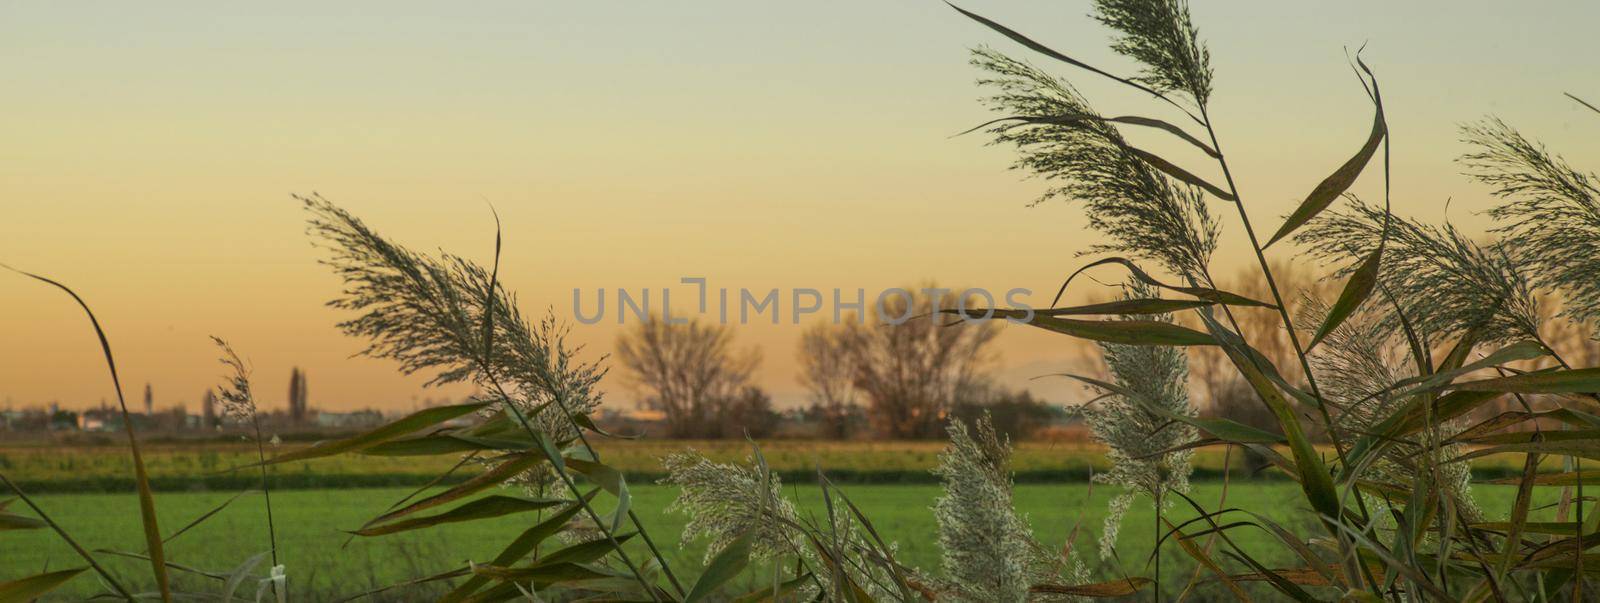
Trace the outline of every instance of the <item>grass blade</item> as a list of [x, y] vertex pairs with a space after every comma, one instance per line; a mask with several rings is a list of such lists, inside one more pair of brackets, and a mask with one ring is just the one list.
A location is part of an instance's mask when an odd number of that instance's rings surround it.
[[1518, 375], [1454, 384], [1453, 388], [1459, 391], [1471, 391], [1528, 394], [1593, 393], [1600, 392], [1600, 367], [1591, 368], [1571, 369]]
[[1198, 176], [1158, 156], [1134, 147], [1128, 146], [1127, 149], [1146, 163], [1171, 177], [1180, 181], [1200, 188], [1220, 199], [1236, 203], [1238, 198]]
[[1328, 314], [1307, 346], [1308, 352], [1317, 346], [1319, 342], [1352, 315], [1376, 288], [1384, 246], [1381, 242], [1363, 261], [1359, 267], [1352, 273], [1334, 304], [1330, 308]]
[[[560, 531], [566, 523], [578, 514], [582, 509], [581, 505], [572, 504], [564, 509], [547, 517], [525, 531], [493, 559], [491, 566], [510, 567], [534, 550], [544, 540]], [[475, 575], [440, 599], [445, 603], [460, 601], [488, 583], [489, 578], [481, 575]], [[592, 498], [599, 490], [593, 490], [584, 497]]]
[[1078, 269], [1065, 280], [1051, 304], [1053, 306], [1057, 304], [1072, 280], [1078, 275], [1091, 268], [1112, 263], [1123, 265], [1137, 279], [1152, 286], [1189, 295], [1201, 299], [1221, 304], [1270, 308], [1276, 308], [1276, 306], [1224, 291], [1202, 287], [1175, 286], [1164, 283], [1152, 277], [1130, 260], [1120, 257], [1109, 257], [1088, 264]]
[[1127, 578], [1089, 584], [1073, 585], [1041, 584], [1030, 587], [1029, 591], [1033, 593], [1095, 598], [1105, 598], [1128, 597], [1154, 582], [1150, 579], [1142, 577], [1129, 577]]
[[0, 582], [0, 603], [26, 603], [42, 596], [53, 590], [89, 568], [78, 568], [45, 573], [6, 582]]
[[431, 527], [442, 524], [476, 520], [544, 509], [572, 502], [564, 499], [527, 499], [518, 497], [499, 495], [493, 495], [474, 500], [449, 510], [437, 514], [412, 518], [394, 522], [367, 527], [354, 531], [353, 534], [370, 537]]
[[68, 294], [86, 314], [98, 338], [113, 384], [119, 403], [134, 463], [135, 475], [142, 522], [147, 548], [151, 558], [152, 569], [161, 598], [165, 603], [171, 603], [171, 594], [168, 573], [164, 563], [165, 556], [147, 471], [122, 389], [117, 369], [108, 339], [98, 320], [86, 302], [72, 289], [61, 283], [43, 276], [22, 271], [0, 264], [0, 266], [58, 288]]
[[1213, 301], [1155, 298], [1143, 298], [1139, 299], [1127, 299], [1063, 308], [1052, 308], [1044, 310], [1035, 310], [1036, 314], [1048, 316], [1089, 315], [1149, 315], [1162, 314], [1216, 305]]
[[1029, 310], [971, 308], [941, 310], [942, 313], [962, 315], [968, 318], [983, 319], [1006, 318], [1051, 331], [1093, 341], [1131, 345], [1192, 346], [1215, 345], [1215, 340], [1208, 334], [1167, 322], [1147, 320], [1116, 320], [1102, 321], [1061, 318], [1045, 315]]
[[754, 532], [746, 532], [732, 541], [711, 560], [684, 598], [684, 603], [697, 603], [707, 600], [722, 586], [737, 576], [748, 565], [751, 547], [754, 536]]
[[[1321, 182], [1314, 189], [1289, 217], [1263, 248], [1269, 247], [1309, 221], [1328, 207], [1355, 182], [1367, 164], [1375, 154], [1386, 135], [1387, 131], [1381, 97], [1375, 94], [1373, 98], [1375, 107], [1375, 114], [1369, 137], [1357, 153]], [[1376, 92], [1376, 82], [1374, 78], [1374, 92]]]
[[349, 438], [322, 443], [276, 456], [268, 460], [266, 464], [273, 464], [317, 458], [349, 452], [357, 452], [420, 430], [439, 423], [475, 412], [492, 404], [488, 401], [427, 408], [385, 425]]

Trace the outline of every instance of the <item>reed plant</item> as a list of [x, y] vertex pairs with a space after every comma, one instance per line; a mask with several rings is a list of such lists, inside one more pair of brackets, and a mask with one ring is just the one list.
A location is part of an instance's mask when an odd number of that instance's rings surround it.
[[[470, 402], [422, 410], [362, 434], [257, 459], [259, 467], [336, 455], [457, 459], [442, 479], [473, 463], [483, 471], [445, 486], [418, 489], [352, 532], [359, 539], [510, 515], [527, 519], [492, 558], [470, 560], [395, 586], [435, 585], [447, 601], [877, 601], [1002, 601], [1195, 596], [1202, 580], [1224, 597], [1330, 601], [1583, 601], [1597, 598], [1589, 577], [1600, 572], [1600, 504], [1582, 492], [1598, 476], [1581, 464], [1600, 457], [1600, 367], [1576, 366], [1539, 336], [1550, 321], [1588, 322], [1600, 315], [1600, 193], [1596, 179], [1494, 117], [1463, 128], [1463, 168], [1502, 202], [1488, 214], [1499, 225], [1488, 239], [1394, 215], [1390, 200], [1389, 132], [1378, 79], [1358, 53], [1352, 66], [1372, 108], [1372, 123], [1350, 125], [1359, 146], [1271, 230], [1256, 230], [1210, 110], [1214, 85], [1210, 54], [1183, 0], [1095, 0], [1091, 16], [1113, 32], [1112, 49], [1136, 65], [1131, 76], [1085, 62], [973, 12], [955, 10], [1070, 75], [1065, 77], [988, 47], [972, 51], [997, 119], [977, 128], [1020, 153], [1016, 167], [1050, 183], [1041, 200], [1076, 200], [1104, 241], [1062, 287], [1086, 270], [1116, 267], [1132, 282], [1121, 300], [1082, 306], [946, 310], [1013, 320], [1100, 345], [1111, 375], [1069, 375], [1104, 394], [1088, 415], [1097, 436], [1109, 445], [1113, 469], [1102, 480], [1149, 498], [1157, 510], [1181, 506], [1196, 518], [1176, 523], [1160, 513], [1152, 550], [1182, 552], [1208, 575], [1163, 582], [1159, 563], [1121, 562], [1112, 578], [1093, 581], [1078, 549], [1041, 544], [1011, 504], [1011, 448], [986, 421], [948, 426], [949, 443], [935, 472], [944, 489], [933, 510], [943, 562], [940, 572], [908, 567], [846, 491], [817, 471], [825, 514], [799, 513], [757, 445], [744, 463], [715, 462], [689, 450], [667, 455], [665, 482], [681, 489], [676, 508], [691, 517], [685, 538], [711, 541], [699, 571], [674, 568], [633, 510], [626, 472], [604, 461], [591, 440], [614, 437], [594, 424], [603, 367], [582, 361], [555, 319], [528, 320], [499, 278], [500, 234], [491, 264], [409, 250], [318, 195], [302, 198], [313, 237], [346, 287], [331, 305], [351, 315], [339, 328], [367, 343], [364, 353], [440, 383], [469, 383], [484, 393]], [[1247, 450], [1296, 483], [1311, 526], [1280, 525], [1243, 500], [1209, 508], [1185, 494], [1190, 453], [1212, 447]], [[1275, 423], [1267, 429], [1194, 412], [1185, 385], [1187, 349], [1220, 350]], [[1466, 466], [1475, 459], [1505, 453], [1525, 455], [1511, 511], [1493, 518], [1475, 504]], [[1267, 256], [1292, 254], [1291, 242], [1340, 282], [1335, 300], [1308, 300], [1292, 314]], [[1210, 270], [1226, 222], [1241, 230], [1270, 298], [1256, 299], [1220, 289]], [[153, 502], [130, 421], [128, 431], [153, 574], [162, 599], [171, 599]], [[1078, 76], [1105, 79], [1151, 99], [1139, 112], [1108, 117], [1071, 83]], [[1293, 367], [1276, 366], [1238, 327], [1245, 312], [1275, 316], [1291, 343]], [[0, 523], [55, 528], [120, 598], [136, 598], [25, 494], [38, 519], [0, 512]], [[1127, 129], [1141, 129], [1198, 151], [1201, 165], [1183, 165], [1129, 141]], [[25, 600], [86, 570], [67, 570], [0, 585], [0, 600]], [[1245, 530], [1265, 533], [1295, 564], [1271, 567], [1234, 537]], [[1537, 488], [1558, 488], [1563, 495], [1553, 521], [1535, 521], [1532, 499]], [[1350, 190], [1366, 173], [1381, 180], [1381, 202], [1362, 202]], [[253, 565], [247, 559], [221, 589], [227, 601]], [[1540, 311], [1541, 295], [1567, 299], [1560, 315]], [[108, 342], [100, 338], [121, 401]], [[1539, 472], [1554, 457], [1567, 471]], [[451, 421], [471, 414], [482, 419], [469, 427]]]

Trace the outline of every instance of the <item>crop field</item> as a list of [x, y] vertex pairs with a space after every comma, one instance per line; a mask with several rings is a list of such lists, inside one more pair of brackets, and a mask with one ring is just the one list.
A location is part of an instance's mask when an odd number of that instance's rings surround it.
[[[532, 516], [521, 514], [372, 538], [351, 538], [348, 533], [451, 466], [448, 457], [390, 458], [347, 455], [275, 468], [273, 499], [281, 554], [298, 600], [331, 600], [490, 559], [516, 532], [531, 524]], [[253, 448], [228, 443], [153, 445], [147, 459], [162, 493], [156, 498], [164, 532], [171, 534], [244, 490], [248, 490], [198, 527], [171, 540], [167, 548], [172, 563], [219, 575], [268, 546], [262, 499], [249, 472], [228, 472], [253, 460]], [[937, 442], [844, 443], [777, 441], [762, 444], [763, 453], [776, 470], [805, 478], [819, 468], [846, 477], [844, 491], [871, 519], [885, 538], [897, 542], [901, 562], [936, 573], [939, 555], [932, 506], [941, 489], [924, 478], [944, 445]], [[48, 512], [89, 549], [138, 553], [143, 548], [136, 498], [118, 479], [128, 471], [126, 453], [118, 448], [16, 446], [0, 449], [0, 460]], [[1036, 478], [1016, 487], [1015, 501], [1044, 544], [1075, 547], [1102, 578], [1111, 578], [1113, 562], [1100, 562], [1097, 542], [1112, 487], [1088, 485], [1088, 471], [1101, 469], [1103, 453], [1089, 444], [1032, 442], [1018, 445], [1014, 466], [1019, 476]], [[678, 542], [687, 516], [667, 509], [676, 489], [651, 483], [660, 470], [657, 458], [687, 445], [721, 461], [742, 461], [749, 451], [748, 442], [612, 441], [602, 450], [607, 458], [630, 473], [635, 508], [677, 571], [692, 576], [703, 563], [704, 542]], [[1227, 500], [1258, 510], [1273, 520], [1298, 529], [1314, 527], [1297, 485], [1285, 479], [1246, 478], [1239, 455], [1232, 455]], [[0, 580], [82, 563], [52, 532], [36, 530], [9, 533], [0, 555]], [[1155, 522], [1148, 504], [1135, 504], [1124, 521], [1116, 552], [1123, 568], [1145, 568]], [[1233, 531], [1235, 541], [1263, 559], [1291, 565], [1292, 557], [1256, 530]], [[1513, 486], [1478, 485], [1475, 496], [1491, 515], [1509, 509]], [[785, 488], [806, 514], [825, 514], [816, 485], [791, 481]], [[145, 561], [102, 554], [113, 571], [135, 583], [149, 574]], [[1214, 477], [1198, 479], [1191, 494], [1202, 507], [1216, 508], [1224, 482]], [[1163, 571], [1187, 578], [1195, 566], [1177, 547], [1164, 547]], [[101, 591], [93, 576], [84, 574], [56, 594], [71, 599]], [[1224, 455], [1207, 451], [1197, 457], [1198, 474], [1220, 476]], [[380, 594], [380, 599], [407, 600], [439, 591], [432, 583]], [[1167, 514], [1176, 523], [1196, 515], [1181, 502]], [[217, 580], [187, 572], [178, 572], [178, 585]], [[1559, 489], [1539, 488], [1538, 504], [1551, 503]], [[411, 487], [350, 487], [362, 483], [406, 484]], [[629, 547], [643, 558], [642, 545], [636, 542]]]
[[[945, 444], [937, 441], [843, 442], [795, 440], [762, 441], [761, 449], [770, 466], [788, 481], [814, 481], [819, 468], [836, 482], [893, 484], [937, 482], [930, 472]], [[0, 444], [0, 468], [28, 492], [123, 492], [132, 490], [131, 461], [125, 447]], [[274, 466], [271, 480], [275, 488], [292, 489], [419, 486], [450, 470], [457, 460], [448, 456], [394, 457], [342, 455]], [[156, 491], [238, 490], [259, 482], [255, 472], [236, 471], [257, 462], [254, 444], [223, 442], [147, 444], [144, 457]], [[739, 440], [596, 440], [596, 445], [607, 462], [641, 483], [662, 476], [661, 458], [675, 451], [691, 448], [718, 462], [744, 463], [752, 450], [749, 443]], [[1010, 465], [1018, 483], [1084, 482], [1093, 473], [1110, 469], [1103, 447], [1083, 442], [1018, 442]], [[1221, 479], [1226, 464], [1237, 478], [1251, 472], [1242, 455], [1214, 448], [1198, 450], [1194, 458], [1194, 479]], [[1506, 477], [1521, 469], [1521, 455], [1503, 454], [1475, 460], [1473, 467], [1480, 477]], [[303, 444], [285, 444], [268, 452], [269, 456], [295, 449]], [[472, 469], [462, 468], [454, 480], [470, 476]], [[1265, 477], [1278, 477], [1269, 470]]]

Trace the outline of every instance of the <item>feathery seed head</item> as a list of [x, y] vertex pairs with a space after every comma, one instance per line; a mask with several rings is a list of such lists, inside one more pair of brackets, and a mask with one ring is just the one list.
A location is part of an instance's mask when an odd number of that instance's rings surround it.
[[988, 129], [996, 143], [1014, 144], [1022, 155], [1013, 167], [1057, 183], [1034, 203], [1060, 198], [1080, 200], [1086, 204], [1090, 226], [1106, 235], [1112, 242], [1091, 247], [1090, 252], [1116, 252], [1157, 261], [1174, 274], [1197, 278], [1205, 272], [1219, 235], [1219, 223], [1209, 214], [1201, 191], [1172, 181], [1149, 165], [1132, 150], [1114, 125], [1103, 120], [1069, 84], [1026, 63], [987, 48], [974, 49], [972, 64], [990, 75], [978, 82], [997, 91], [986, 102], [995, 111], [1012, 117]]
[[1188, 94], [1201, 106], [1205, 105], [1211, 92], [1212, 70], [1209, 63], [1209, 51], [1199, 39], [1197, 30], [1192, 23], [1187, 2], [1183, 0], [1097, 0], [1092, 16], [1103, 24], [1118, 31], [1120, 35], [1113, 44], [1112, 50], [1145, 64], [1145, 70], [1135, 79], [1160, 92], [1177, 90]]

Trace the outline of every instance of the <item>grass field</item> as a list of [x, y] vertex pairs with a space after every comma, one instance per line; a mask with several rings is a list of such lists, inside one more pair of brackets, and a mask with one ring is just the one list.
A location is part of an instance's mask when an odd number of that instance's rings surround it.
[[[530, 522], [531, 516], [512, 516], [349, 542], [342, 530], [354, 529], [454, 463], [450, 457], [390, 458], [348, 455], [275, 467], [273, 477], [280, 552], [299, 600], [328, 600], [486, 560]], [[938, 442], [847, 442], [771, 441], [761, 447], [773, 468], [790, 477], [811, 478], [819, 467], [848, 484], [844, 490], [866, 512], [886, 538], [899, 542], [902, 561], [935, 574], [939, 572], [935, 522], [930, 508], [940, 490], [929, 473], [945, 444]], [[1102, 451], [1086, 443], [1028, 442], [1018, 445], [1013, 464], [1019, 479], [1015, 500], [1044, 543], [1062, 546], [1075, 525], [1080, 525], [1074, 545], [1105, 579], [1128, 573], [1145, 575], [1154, 520], [1148, 501], [1134, 504], [1117, 545], [1120, 563], [1099, 561], [1097, 542], [1111, 488], [1087, 486], [1089, 472], [1105, 468]], [[0, 467], [90, 549], [140, 551], [142, 541], [126, 450], [115, 446], [0, 446]], [[254, 445], [226, 442], [152, 444], [145, 455], [160, 495], [156, 498], [164, 532], [171, 533], [240, 491], [255, 489], [256, 473], [229, 470], [255, 461]], [[607, 441], [601, 448], [606, 460], [630, 474], [636, 509], [679, 573], [692, 578], [702, 563], [703, 543], [678, 544], [685, 516], [664, 511], [676, 491], [651, 484], [660, 474], [659, 457], [690, 446], [719, 461], [744, 461], [750, 444], [740, 441]], [[168, 550], [173, 562], [219, 573], [268, 547], [261, 496], [251, 491], [201, 526], [173, 540]], [[1282, 479], [1248, 478], [1239, 454], [1231, 455], [1230, 502], [1256, 510], [1305, 534], [1317, 531], [1295, 483]], [[68, 547], [48, 531], [13, 531], [0, 540], [0, 581], [43, 569], [82, 566]], [[1194, 499], [1214, 510], [1222, 487], [1223, 454], [1207, 449], [1198, 455]], [[1234, 533], [1235, 540], [1263, 558], [1289, 565], [1292, 557], [1272, 546], [1263, 533], [1246, 529]], [[1167, 546], [1163, 566], [1169, 588], [1180, 588], [1194, 565], [1176, 546]], [[136, 585], [149, 574], [144, 561], [101, 555], [109, 567]], [[1514, 490], [1509, 487], [1484, 485], [1476, 494], [1487, 512], [1503, 513]], [[790, 491], [806, 512], [822, 512], [816, 486], [788, 479]], [[95, 577], [85, 573], [61, 592], [70, 599], [102, 592]], [[210, 578], [182, 575], [179, 586], [214, 591]], [[1495, 459], [1476, 465], [1480, 471], [1501, 472], [1511, 459]], [[392, 600], [414, 600], [433, 591], [423, 588], [394, 594]], [[1181, 506], [1169, 512], [1176, 522], [1194, 515]], [[1540, 488], [1541, 500], [1556, 496], [1555, 488]]]
[[[459, 567], [469, 559], [481, 561], [490, 557], [531, 520], [526, 514], [346, 542], [344, 534], [407, 493], [409, 489], [286, 490], [274, 493], [282, 561], [287, 565], [297, 599], [323, 601], [360, 593], [371, 588]], [[853, 485], [844, 490], [868, 514], [885, 537], [898, 542], [903, 562], [938, 573], [935, 521], [929, 508], [940, 490], [934, 485]], [[1111, 489], [1074, 484], [1018, 486], [1016, 496], [1017, 508], [1028, 516], [1042, 542], [1063, 545], [1076, 522], [1082, 522], [1074, 545], [1098, 566], [1096, 542]], [[260, 495], [247, 495], [191, 532], [174, 539], [168, 550], [173, 562], [221, 573], [267, 546]], [[137, 551], [141, 542], [135, 497], [128, 494], [56, 494], [38, 496], [39, 503], [89, 548]], [[634, 488], [635, 506], [679, 573], [693, 576], [702, 563], [703, 543], [678, 546], [684, 515], [661, 511], [676, 493], [669, 487], [640, 485]], [[48, 531], [7, 532], [0, 553], [0, 580], [36, 570], [82, 565], [66, 546]], [[1316, 531], [1294, 483], [1280, 481], [1231, 483], [1229, 499], [1266, 512], [1267, 516], [1311, 534]], [[1125, 571], [1148, 575], [1146, 563], [1154, 520], [1148, 503], [1140, 503], [1128, 514], [1117, 549]], [[167, 493], [157, 498], [164, 530], [171, 532], [228, 498], [229, 493]], [[1234, 533], [1235, 540], [1266, 558], [1289, 565], [1289, 554], [1274, 549], [1260, 532], [1242, 530]], [[1503, 513], [1514, 490], [1507, 486], [1479, 486], [1478, 498], [1490, 513]], [[1164, 547], [1164, 570], [1171, 588], [1172, 575], [1187, 578], [1194, 566], [1177, 547]], [[132, 584], [147, 578], [145, 562], [106, 556], [107, 564]], [[66, 598], [79, 598], [100, 592], [94, 577], [85, 574], [61, 591]], [[821, 512], [815, 486], [801, 485], [789, 488], [805, 512]], [[1196, 483], [1194, 498], [1209, 508], [1217, 503], [1221, 482]], [[207, 579], [184, 574], [179, 585], [214, 589]], [[392, 600], [413, 600], [430, 592], [425, 589], [398, 593]], [[1557, 489], [1540, 488], [1542, 503], [1552, 499]], [[1180, 508], [1169, 513], [1172, 518], [1192, 518], [1192, 513]], [[1096, 573], [1108, 577], [1115, 570], [1101, 564]]]

